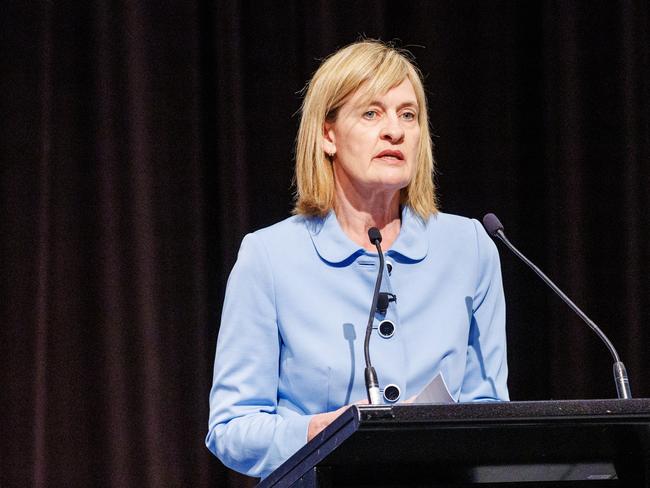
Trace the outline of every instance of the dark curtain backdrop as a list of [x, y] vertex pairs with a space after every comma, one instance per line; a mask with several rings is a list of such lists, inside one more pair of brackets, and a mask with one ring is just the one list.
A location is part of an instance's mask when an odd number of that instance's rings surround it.
[[[650, 295], [649, 10], [647, 2], [406, 1], [101, 1], [61, 1], [4, 2], [0, 19], [0, 150], [1, 164], [0, 229], [1, 295], [0, 308], [0, 487], [80, 486], [247, 486], [252, 482], [225, 469], [204, 447], [208, 411], [207, 398], [224, 285], [243, 234], [286, 217], [291, 209], [293, 149], [301, 89], [324, 56], [361, 35], [395, 41], [415, 54], [426, 78], [438, 165], [438, 182], [444, 211], [476, 217], [493, 210], [503, 219], [511, 238], [576, 300], [613, 340], [628, 367], [634, 396], [649, 396]], [[611, 362], [604, 345], [516, 260], [500, 247], [507, 299], [511, 398], [518, 400], [614, 397]]]

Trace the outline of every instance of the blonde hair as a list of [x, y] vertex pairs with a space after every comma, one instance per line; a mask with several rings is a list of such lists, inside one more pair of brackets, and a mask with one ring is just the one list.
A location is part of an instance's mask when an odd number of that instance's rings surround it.
[[338, 110], [353, 93], [364, 83], [368, 100], [386, 92], [408, 78], [413, 86], [419, 107], [418, 116], [420, 135], [416, 173], [411, 182], [400, 191], [400, 204], [408, 206], [424, 220], [438, 212], [433, 178], [434, 174], [434, 160], [428, 122], [426, 100], [420, 72], [411, 60], [410, 54], [380, 41], [364, 40], [344, 47], [324, 60], [308, 84], [301, 110], [301, 119], [296, 142], [296, 166], [295, 170], [296, 202], [293, 213], [312, 216], [325, 216], [334, 206], [334, 176], [332, 166], [322, 147], [324, 122], [335, 122]]

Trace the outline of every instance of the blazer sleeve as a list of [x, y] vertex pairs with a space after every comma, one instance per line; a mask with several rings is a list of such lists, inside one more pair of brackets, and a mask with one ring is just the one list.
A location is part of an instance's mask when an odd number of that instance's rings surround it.
[[225, 465], [239, 472], [256, 477], [265, 477], [297, 450], [306, 443], [308, 426], [311, 416], [284, 409], [278, 414], [279, 357], [281, 342], [278, 326], [272, 269], [267, 252], [258, 234], [248, 234], [242, 242], [236, 263], [228, 280], [215, 357], [213, 382], [210, 394], [209, 429], [205, 444]]
[[471, 318], [467, 352], [466, 368], [459, 400], [462, 402], [488, 400], [508, 400], [507, 377], [508, 376], [505, 322], [506, 318], [505, 303], [498, 250], [495, 244], [477, 220], [472, 220], [476, 233], [476, 241], [478, 257], [477, 284], [473, 302], [473, 314]]

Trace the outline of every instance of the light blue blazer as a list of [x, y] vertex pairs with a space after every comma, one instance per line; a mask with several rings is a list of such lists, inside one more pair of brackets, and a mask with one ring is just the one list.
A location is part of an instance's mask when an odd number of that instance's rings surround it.
[[[363, 343], [379, 261], [377, 254], [365, 250], [345, 236], [333, 212], [323, 219], [295, 216], [244, 237], [237, 260], [228, 281], [216, 353], [206, 445], [228, 467], [251, 476], [265, 477], [306, 443], [310, 417], [365, 398]], [[382, 290], [397, 296], [384, 315], [375, 314], [375, 325], [387, 319], [394, 323], [393, 336], [383, 337], [375, 329], [370, 342], [371, 359], [382, 388], [390, 384], [399, 387], [399, 402], [416, 395], [439, 371], [456, 401], [508, 400], [504, 297], [497, 248], [477, 220], [439, 213], [424, 222], [407, 207], [402, 210], [401, 232], [391, 248], [384, 252], [391, 271], [384, 269]]]

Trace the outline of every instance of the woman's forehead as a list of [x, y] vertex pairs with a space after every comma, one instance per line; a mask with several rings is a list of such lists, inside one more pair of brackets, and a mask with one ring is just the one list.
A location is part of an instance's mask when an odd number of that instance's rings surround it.
[[417, 95], [410, 79], [406, 77], [401, 80], [386, 87], [366, 82], [363, 83], [343, 101], [343, 105], [350, 105], [354, 107], [363, 106], [367, 105], [373, 102], [378, 102], [393, 90], [400, 88], [400, 97], [406, 100], [400, 100], [400, 103], [407, 102], [417, 106], [418, 102]]

